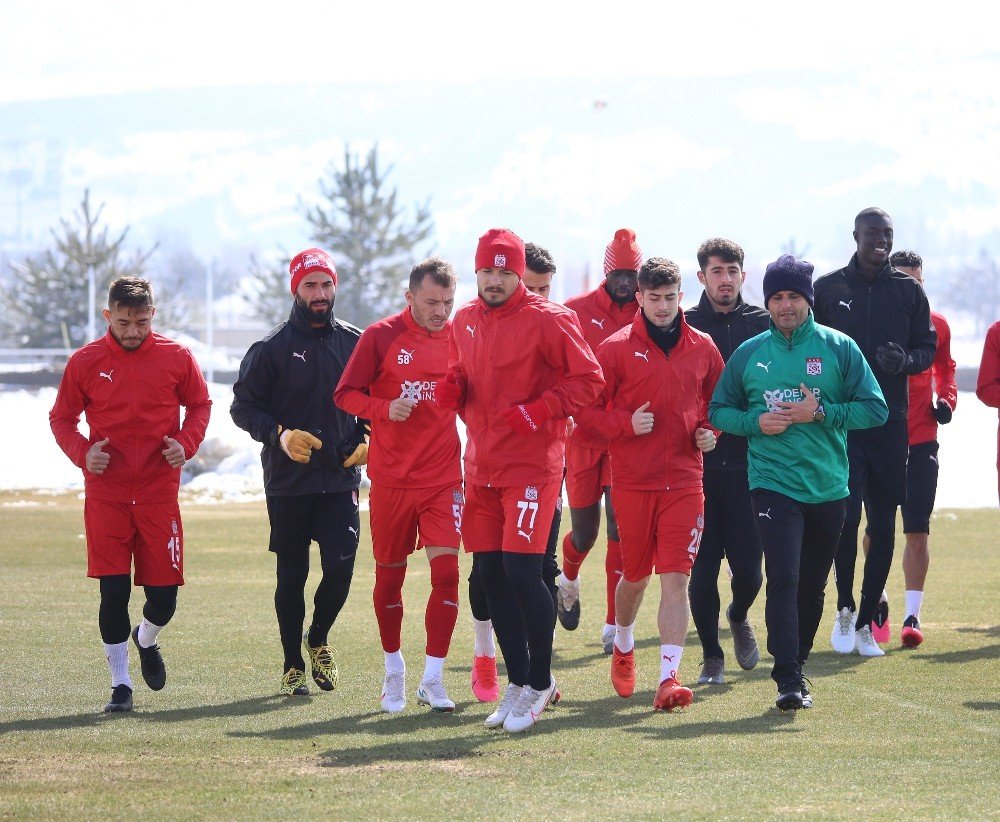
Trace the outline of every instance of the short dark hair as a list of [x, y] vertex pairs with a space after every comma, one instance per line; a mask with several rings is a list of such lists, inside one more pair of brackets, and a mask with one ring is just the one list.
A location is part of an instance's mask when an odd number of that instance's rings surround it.
[[525, 246], [526, 268], [538, 274], [556, 274], [556, 266], [550, 252], [546, 249], [536, 244], [528, 242]]
[[709, 239], [702, 243], [697, 252], [697, 257], [700, 271], [704, 273], [710, 257], [715, 256], [728, 263], [738, 263], [742, 270], [744, 262], [744, 250], [736, 243], [730, 240], [718, 237]]
[[651, 257], [642, 264], [638, 273], [638, 286], [640, 291], [646, 291], [675, 284], [679, 287], [681, 283], [681, 275], [679, 267], [676, 263], [666, 258], [658, 257]]
[[153, 307], [154, 303], [152, 287], [149, 281], [135, 276], [124, 276], [113, 281], [110, 287], [108, 297], [108, 308], [124, 307], [130, 309], [143, 309]]
[[440, 257], [430, 257], [417, 264], [412, 268], [409, 279], [409, 291], [418, 291], [425, 277], [430, 277], [434, 283], [445, 288], [456, 286], [458, 279], [453, 265]]
[[893, 267], [921, 268], [923, 262], [921, 256], [915, 252], [910, 250], [899, 250], [891, 254], [890, 258], [890, 262]]
[[855, 222], [855, 229], [863, 221], [871, 217], [876, 217], [883, 218], [891, 222], [891, 218], [889, 214], [880, 208], [874, 207], [869, 207], [864, 209], [856, 215]]

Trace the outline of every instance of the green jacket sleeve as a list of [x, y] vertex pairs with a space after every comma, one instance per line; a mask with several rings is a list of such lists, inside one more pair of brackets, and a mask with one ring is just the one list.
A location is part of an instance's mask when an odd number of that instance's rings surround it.
[[825, 404], [826, 425], [847, 430], [863, 429], [880, 426], [888, 420], [888, 408], [876, 379], [857, 344], [845, 335], [833, 346], [843, 378], [845, 402]]
[[763, 436], [758, 420], [759, 413], [750, 411], [742, 377], [749, 355], [742, 345], [729, 359], [715, 388], [709, 407], [709, 419], [712, 425], [725, 432], [746, 437]]

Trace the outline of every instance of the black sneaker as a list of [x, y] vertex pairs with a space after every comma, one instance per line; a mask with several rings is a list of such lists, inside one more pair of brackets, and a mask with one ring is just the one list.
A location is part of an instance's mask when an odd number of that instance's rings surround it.
[[104, 713], [125, 712], [133, 710], [133, 692], [131, 687], [121, 684], [113, 688], [111, 699], [104, 707]]
[[156, 691], [160, 690], [165, 686], [166, 676], [166, 670], [159, 646], [155, 644], [147, 648], [142, 647], [139, 643], [138, 637], [139, 625], [132, 631], [132, 637], [139, 653], [141, 665], [141, 671], [144, 681], [150, 689]]
[[775, 703], [777, 708], [782, 711], [797, 710], [803, 707], [804, 703], [802, 691], [802, 682], [801, 677], [787, 680], [778, 685], [778, 696]]
[[800, 691], [802, 698], [802, 708], [808, 709], [813, 707], [813, 700], [809, 686], [811, 685], [810, 681], [805, 677], [803, 675]]
[[579, 624], [581, 612], [580, 599], [580, 579], [568, 580], [561, 574], [556, 580], [557, 590], [556, 599], [558, 620], [565, 630], [571, 631], [576, 630]]

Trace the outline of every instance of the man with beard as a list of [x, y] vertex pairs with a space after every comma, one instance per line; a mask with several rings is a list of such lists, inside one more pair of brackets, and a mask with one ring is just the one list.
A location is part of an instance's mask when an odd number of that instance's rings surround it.
[[[606, 617], [601, 637], [604, 653], [611, 654], [615, 631], [615, 591], [622, 572], [622, 558], [617, 524], [611, 498], [611, 474], [607, 440], [599, 435], [577, 430], [566, 444], [566, 483], [572, 528], [563, 541], [563, 571], [558, 578], [557, 611], [560, 622], [566, 630], [576, 630], [580, 617], [580, 573], [582, 564], [598, 538], [603, 498], [606, 515], [607, 549], [605, 562], [606, 580]], [[642, 263], [642, 253], [632, 229], [621, 228], [606, 248], [604, 260], [604, 281], [594, 290], [566, 301], [566, 306], [576, 312], [586, 340], [593, 350], [610, 335], [632, 323], [636, 314], [637, 273]]]
[[[242, 362], [230, 411], [235, 423], [264, 445], [261, 454], [270, 531], [269, 550], [275, 553], [277, 582], [274, 599], [284, 660], [280, 691], [284, 695], [308, 695], [303, 650], [308, 654], [312, 678], [322, 690], [334, 690], [339, 674], [327, 636], [347, 598], [353, 573], [360, 524], [358, 508], [359, 467], [367, 461], [367, 422], [337, 409], [332, 400], [334, 390], [360, 335], [360, 330], [333, 317], [337, 275], [332, 259], [323, 250], [312, 248], [298, 253], [290, 262], [290, 289], [295, 301], [288, 320], [250, 347]], [[302, 633], [305, 612], [304, 591], [309, 569], [309, 546], [313, 539], [318, 543], [323, 574], [315, 594], [312, 620], [306, 632]]]
[[[704, 454], [705, 527], [700, 547], [691, 572], [689, 595], [692, 617], [702, 646], [703, 666], [697, 684], [724, 685], [724, 654], [719, 641], [719, 619], [721, 607], [718, 579], [723, 557], [727, 561], [731, 574], [732, 601], [725, 611], [732, 635], [736, 661], [743, 670], [753, 669], [761, 658], [755, 634], [747, 614], [762, 585], [762, 549], [755, 525], [748, 485], [746, 437], [728, 435], [720, 438], [717, 448]], [[711, 336], [725, 362], [742, 342], [766, 330], [769, 324], [768, 311], [745, 303], [740, 293], [745, 279], [743, 248], [730, 240], [716, 238], [704, 241], [697, 253], [699, 267], [698, 278], [705, 289], [698, 305], [685, 311], [685, 318], [691, 326]]]
[[[815, 321], [845, 333], [857, 343], [876, 378], [889, 410], [888, 420], [880, 426], [847, 432], [850, 498], [835, 560], [838, 604], [830, 642], [837, 653], [876, 657], [884, 655], [871, 630], [888, 624], [888, 604], [880, 602], [892, 562], [897, 507], [905, 501], [908, 442], [908, 378], [931, 367], [938, 339], [931, 321], [928, 300], [919, 282], [892, 268], [889, 258], [893, 241], [893, 220], [879, 208], [867, 208], [857, 215], [853, 234], [857, 248], [848, 265], [815, 281]], [[860, 603], [856, 603], [853, 591], [859, 527], [863, 500], [867, 502], [870, 549], [865, 561]]]
[[[178, 502], [181, 467], [195, 454], [206, 433], [211, 403], [201, 371], [188, 348], [151, 331], [155, 310], [150, 283], [136, 277], [121, 277], [111, 285], [104, 317], [108, 323], [108, 334], [76, 351], [68, 361], [50, 417], [50, 426], [61, 449], [84, 472], [85, 494], [84, 514], [89, 577], [98, 578], [100, 589], [99, 627], [111, 675], [112, 697], [104, 709], [107, 713], [133, 710], [133, 690], [128, 668], [129, 631], [139, 654], [143, 679], [153, 691], [165, 687], [166, 669], [156, 639], [175, 612], [179, 585], [183, 584], [183, 532]], [[142, 622], [132, 630], [128, 610], [133, 559], [135, 566], [135, 585], [144, 587], [145, 599]], [[78, 429], [81, 413], [86, 417], [90, 435], [84, 437]], [[182, 405], [185, 409], [183, 424], [179, 418]]]

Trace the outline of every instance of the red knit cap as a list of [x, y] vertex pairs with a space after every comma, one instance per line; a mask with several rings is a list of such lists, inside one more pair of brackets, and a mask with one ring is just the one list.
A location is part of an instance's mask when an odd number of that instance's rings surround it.
[[519, 278], [523, 278], [525, 267], [525, 250], [524, 241], [509, 229], [495, 228], [487, 231], [479, 240], [475, 258], [475, 271], [486, 268], [496, 268], [507, 269], [516, 273]]
[[623, 228], [616, 231], [614, 239], [607, 245], [604, 260], [604, 275], [616, 270], [630, 270], [638, 272], [643, 262], [642, 252], [636, 241], [635, 231]]
[[319, 271], [331, 276], [336, 286], [338, 278], [333, 261], [325, 251], [317, 248], [310, 248], [299, 253], [290, 261], [289, 268], [291, 293], [295, 295], [300, 282], [307, 274]]

